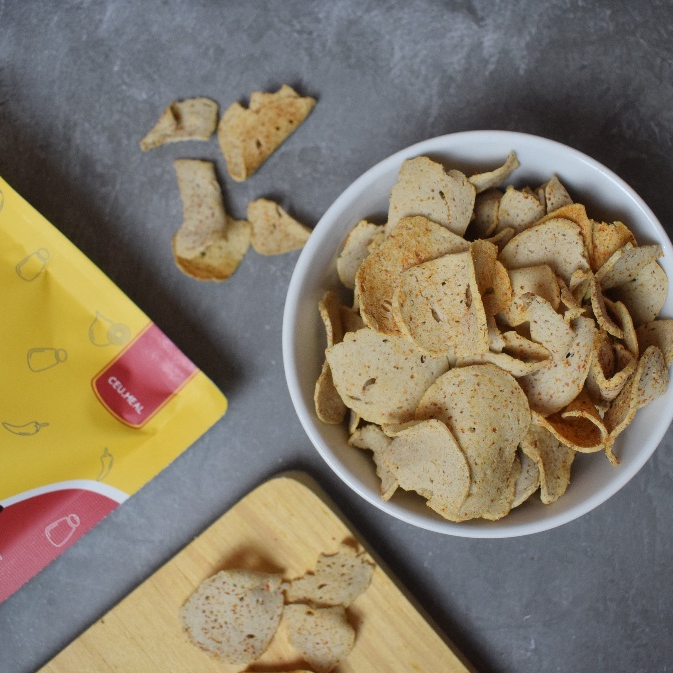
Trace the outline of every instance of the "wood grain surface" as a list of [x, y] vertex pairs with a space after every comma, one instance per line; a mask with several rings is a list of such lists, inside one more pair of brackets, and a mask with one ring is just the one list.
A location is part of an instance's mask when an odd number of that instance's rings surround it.
[[[309, 667], [296, 656], [281, 629], [263, 657], [248, 667], [230, 666], [214, 660], [189, 643], [182, 632], [178, 619], [178, 609], [200, 582], [221, 569], [241, 568], [282, 573], [288, 580], [312, 570], [320, 552], [333, 553], [342, 541], [358, 542], [371, 556], [371, 551], [313, 482], [304, 474], [280, 475], [264, 483], [250, 493], [41, 669], [41, 673], [166, 673], [192, 671], [203, 673], [232, 673], [243, 670], [271, 673]], [[356, 643], [347, 660], [336, 669], [340, 673], [399, 672], [466, 673], [474, 670], [443, 635], [437, 632], [421, 614], [378, 561], [370, 586], [348, 609], [349, 619], [356, 630]]]

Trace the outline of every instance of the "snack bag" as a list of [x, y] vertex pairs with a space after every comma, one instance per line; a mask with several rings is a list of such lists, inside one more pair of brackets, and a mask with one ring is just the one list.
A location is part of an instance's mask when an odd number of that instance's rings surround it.
[[227, 401], [218, 389], [111, 280], [0, 178], [0, 315], [4, 316], [0, 330], [1, 375], [0, 398], [0, 603], [14, 592], [166, 466], [217, 421], [226, 410]]

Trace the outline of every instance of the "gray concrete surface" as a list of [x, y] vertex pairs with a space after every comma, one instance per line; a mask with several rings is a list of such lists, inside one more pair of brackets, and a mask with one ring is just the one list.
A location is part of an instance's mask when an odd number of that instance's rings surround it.
[[[171, 466], [0, 607], [0, 673], [34, 672], [251, 489], [278, 471], [301, 468], [316, 479], [480, 673], [616, 672], [657, 673], [673, 670], [673, 537], [673, 431], [630, 484], [597, 510], [558, 529], [526, 538], [484, 541], [438, 536], [392, 519], [354, 495], [316, 454], [296, 418], [285, 385], [280, 342], [283, 301], [298, 253], [267, 259], [250, 253], [233, 278], [225, 284], [201, 284], [182, 275], [171, 261], [170, 237], [182, 218], [171, 159], [186, 156], [214, 159], [218, 164], [230, 213], [242, 218], [249, 199], [271, 194], [312, 227], [342, 190], [372, 164], [413, 142], [444, 133], [473, 129], [509, 129], [547, 136], [584, 151], [617, 172], [642, 195], [671, 234], [673, 230], [673, 5], [669, 2], [496, 1], [265, 1], [89, 0], [46, 2], [0, 0], [0, 174], [93, 260], [222, 388], [231, 403], [226, 417]], [[255, 90], [273, 90], [285, 82], [319, 99], [318, 106], [304, 127], [247, 184], [228, 181], [216, 143], [166, 146], [144, 155], [137, 143], [170, 100], [196, 95], [211, 96], [224, 108]]]

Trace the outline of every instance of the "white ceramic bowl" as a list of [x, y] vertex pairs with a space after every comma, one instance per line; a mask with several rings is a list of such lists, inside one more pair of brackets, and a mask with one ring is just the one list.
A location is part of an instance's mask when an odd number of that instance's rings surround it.
[[[660, 242], [666, 255], [660, 261], [669, 278], [673, 278], [673, 250], [669, 238], [648, 206], [621, 178], [588, 156], [559, 143], [531, 135], [500, 131], [473, 131], [437, 137], [406, 148], [374, 166], [347, 188], [321, 218], [299, 258], [289, 286], [284, 312], [283, 353], [287, 383], [299, 419], [317, 450], [343, 481], [373, 505], [406, 522], [432, 531], [460, 536], [489, 538], [517, 536], [546, 530], [572, 520], [600, 505], [628, 482], [651, 456], [673, 419], [673, 384], [665, 395], [638, 412], [633, 423], [618, 438], [615, 450], [622, 463], [614, 468], [602, 454], [580, 455], [575, 460], [570, 486], [564, 496], [551, 505], [542, 505], [536, 496], [496, 523], [479, 520], [456, 523], [445, 521], [426, 506], [424, 500], [416, 494], [399, 492], [387, 503], [381, 499], [371, 454], [348, 446], [346, 427], [323, 424], [314, 413], [313, 392], [324, 359], [325, 337], [317, 306], [326, 290], [341, 288], [334, 265], [348, 231], [363, 217], [385, 222], [390, 190], [396, 180], [399, 167], [406, 158], [425, 155], [468, 173], [498, 167], [512, 149], [516, 152], [521, 165], [510, 181], [517, 186], [538, 186], [555, 172], [575, 201], [584, 203], [591, 217], [608, 221], [623, 220], [634, 232], [640, 244]], [[671, 317], [673, 298], [670, 293], [661, 315]]]

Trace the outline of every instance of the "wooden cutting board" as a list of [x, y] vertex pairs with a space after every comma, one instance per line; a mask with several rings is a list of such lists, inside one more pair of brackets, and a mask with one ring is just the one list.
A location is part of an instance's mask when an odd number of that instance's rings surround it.
[[[46, 665], [40, 673], [182, 673], [189, 670], [204, 673], [233, 673], [246, 667], [227, 665], [212, 659], [189, 643], [180, 629], [178, 609], [200, 582], [221, 569], [238, 568], [281, 573], [289, 579], [313, 569], [320, 552], [334, 553], [342, 540], [355, 540], [376, 560], [367, 546], [341, 517], [317, 486], [303, 473], [276, 477], [256, 488]], [[356, 629], [356, 643], [347, 660], [336, 670], [340, 673], [424, 673], [467, 673], [473, 670], [445, 637], [439, 634], [418, 611], [378, 561], [368, 589], [348, 607], [349, 619]], [[269, 673], [303, 667], [286, 640], [279, 635], [262, 658], [245, 670]]]

